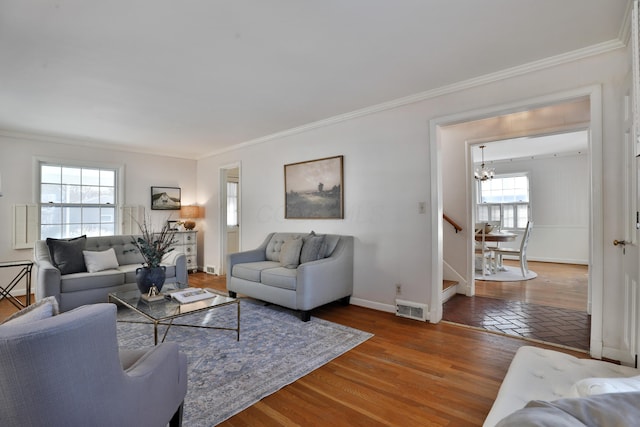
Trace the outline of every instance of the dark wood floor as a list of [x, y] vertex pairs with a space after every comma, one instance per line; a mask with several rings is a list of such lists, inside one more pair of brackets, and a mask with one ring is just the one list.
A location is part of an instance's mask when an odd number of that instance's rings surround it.
[[[481, 425], [491, 406], [514, 353], [520, 346], [532, 344], [522, 340], [443, 323], [433, 324], [397, 317], [391, 314], [351, 305], [346, 307], [336, 303], [311, 311], [314, 316], [376, 334], [371, 339], [224, 422], [221, 426], [400, 426], [405, 425], [428, 426], [476, 426]], [[224, 278], [198, 273], [189, 276], [191, 286], [225, 289]], [[0, 304], [0, 318], [13, 311], [3, 300]], [[583, 353], [565, 352], [586, 358]]]
[[[529, 267], [539, 275], [535, 279], [511, 282], [476, 281], [476, 295], [471, 297], [457, 294], [443, 305], [443, 320], [524, 338], [544, 341], [585, 351], [590, 349], [591, 318], [586, 311], [588, 294], [588, 267], [583, 265], [530, 262]], [[507, 261], [508, 265], [516, 267], [517, 262]]]

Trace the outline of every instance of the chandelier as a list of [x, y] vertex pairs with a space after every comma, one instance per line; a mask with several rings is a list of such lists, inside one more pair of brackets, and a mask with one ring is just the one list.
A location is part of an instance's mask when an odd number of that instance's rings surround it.
[[485, 181], [494, 178], [495, 172], [495, 168], [486, 168], [484, 158], [484, 151], [485, 145], [481, 145], [479, 148], [481, 149], [482, 162], [480, 168], [476, 168], [474, 174], [475, 179], [482, 181]]

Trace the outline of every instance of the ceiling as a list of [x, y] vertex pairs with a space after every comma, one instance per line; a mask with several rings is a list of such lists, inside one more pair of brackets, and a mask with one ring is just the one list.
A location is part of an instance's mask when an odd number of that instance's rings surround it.
[[[515, 138], [489, 142], [484, 143], [484, 160], [488, 164], [524, 159], [538, 159], [548, 157], [554, 157], [572, 155], [587, 154], [588, 150], [589, 136], [589, 130], [576, 131], [537, 136]], [[480, 163], [482, 158], [480, 145], [474, 145], [472, 148], [472, 154], [474, 163]]]
[[29, 133], [86, 145], [107, 144], [117, 148], [189, 158], [197, 158], [304, 125], [433, 90], [523, 64], [601, 44], [623, 45], [629, 0], [279, 0], [1, 0], [0, 11], [0, 130], [5, 133]]

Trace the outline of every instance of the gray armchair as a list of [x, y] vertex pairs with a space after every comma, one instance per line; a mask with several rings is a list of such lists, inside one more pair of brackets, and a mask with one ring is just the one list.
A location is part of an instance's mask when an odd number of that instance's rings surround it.
[[149, 349], [119, 352], [116, 334], [116, 306], [112, 304], [98, 304], [85, 306], [47, 319], [14, 325], [10, 322], [0, 326], [0, 426], [152, 426], [181, 425], [183, 401], [187, 391], [187, 359], [174, 343], [165, 343]]

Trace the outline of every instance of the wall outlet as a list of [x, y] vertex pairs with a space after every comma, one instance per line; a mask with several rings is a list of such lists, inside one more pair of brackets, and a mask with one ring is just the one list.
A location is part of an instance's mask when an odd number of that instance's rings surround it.
[[401, 295], [401, 285], [402, 284], [398, 283], [394, 286], [396, 286], [396, 295]]

